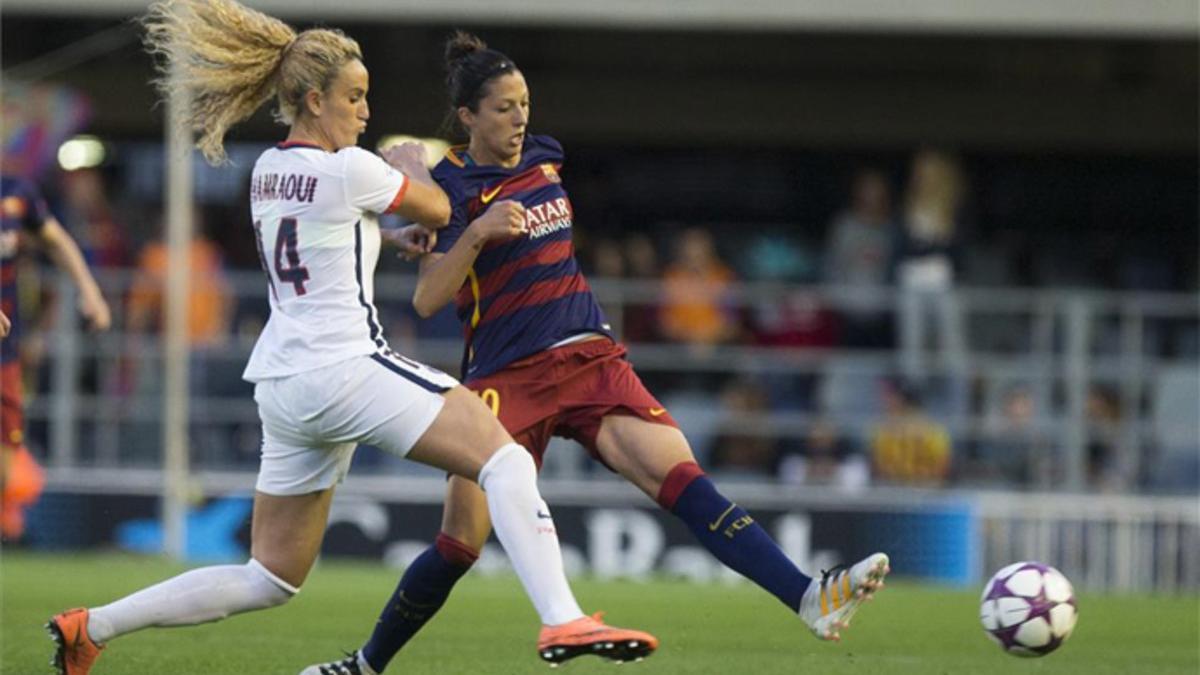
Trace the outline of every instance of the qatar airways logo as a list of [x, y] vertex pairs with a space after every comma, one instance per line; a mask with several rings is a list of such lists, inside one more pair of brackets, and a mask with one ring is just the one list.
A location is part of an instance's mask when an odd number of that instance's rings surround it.
[[525, 209], [526, 228], [529, 232], [529, 238], [536, 239], [572, 227], [572, 213], [568, 200], [563, 196], [552, 201], [548, 201]]

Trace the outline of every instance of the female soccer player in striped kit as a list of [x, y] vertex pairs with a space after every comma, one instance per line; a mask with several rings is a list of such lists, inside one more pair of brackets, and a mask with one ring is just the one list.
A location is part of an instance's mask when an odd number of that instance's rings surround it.
[[[836, 639], [860, 604], [882, 586], [888, 567], [887, 555], [876, 553], [847, 569], [829, 572], [815, 581], [800, 571], [747, 512], [723, 496], [695, 462], [692, 451], [668, 411], [647, 391], [626, 360], [575, 261], [572, 245], [572, 208], [557, 174], [563, 162], [563, 148], [551, 137], [528, 135], [530, 96], [523, 76], [511, 59], [461, 31], [446, 46], [451, 111], [469, 134], [469, 145], [451, 149], [432, 175], [450, 197], [453, 209], [449, 226], [438, 232], [435, 250], [422, 258], [414, 303], [420, 315], [429, 316], [454, 299], [466, 333], [463, 378], [539, 463], [551, 435], [577, 439], [590, 453], [680, 518], [715, 557], [777, 597], [822, 639]], [[468, 480], [450, 478], [441, 535], [408, 569], [382, 612], [368, 644], [346, 660], [308, 667], [301, 675], [377, 674], [444, 602], [456, 581], [469, 569], [491, 528], [483, 493]]]
[[47, 627], [59, 643], [54, 662], [63, 675], [86, 675], [105, 642], [144, 627], [191, 625], [284, 603], [298, 591], [318, 554], [335, 485], [343, 479], [357, 443], [367, 443], [476, 482], [486, 491], [486, 509], [544, 625], [538, 646], [569, 658], [585, 645], [619, 658], [650, 653], [658, 643], [647, 633], [611, 628], [582, 613], [566, 582], [556, 533], [536, 488], [536, 468], [528, 453], [514, 442], [479, 399], [451, 377], [392, 352], [383, 338], [373, 300], [373, 276], [381, 241], [376, 213], [394, 212], [435, 229], [445, 224], [451, 211], [445, 195], [432, 181], [416, 145], [390, 152], [391, 165], [354, 145], [368, 122], [368, 76], [358, 44], [337, 30], [308, 30], [298, 34], [285, 24], [229, 0], [176, 0], [153, 6], [146, 20], [148, 50], [165, 57], [164, 73], [176, 68], [193, 101], [189, 121], [202, 132], [197, 145], [211, 163], [222, 161], [224, 133], [271, 97], [278, 98], [280, 118], [291, 127], [286, 141], [260, 155], [251, 178], [253, 225], [267, 279], [271, 315], [251, 355], [244, 377], [253, 382], [264, 438], [253, 515], [249, 563], [196, 569], [99, 608], [70, 610], [52, 618]]

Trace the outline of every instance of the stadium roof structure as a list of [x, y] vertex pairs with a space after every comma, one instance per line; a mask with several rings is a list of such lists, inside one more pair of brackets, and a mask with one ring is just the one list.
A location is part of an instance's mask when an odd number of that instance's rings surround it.
[[[285, 18], [322, 19], [332, 22], [358, 20], [384, 20], [397, 23], [460, 22], [497, 25], [565, 25], [581, 27], [759, 30], [859, 31], [1006, 34], [1095, 35], [1196, 39], [1200, 32], [1200, 17], [1194, 0], [1004, 0], [907, 0], [901, 3], [875, 0], [718, 0], [607, 0], [599, 3], [588, 0], [505, 0], [501, 8], [492, 0], [344, 0], [333, 10], [323, 0], [246, 0], [254, 8]], [[107, 16], [140, 14], [146, 7], [144, 0], [4, 0], [4, 13]]]

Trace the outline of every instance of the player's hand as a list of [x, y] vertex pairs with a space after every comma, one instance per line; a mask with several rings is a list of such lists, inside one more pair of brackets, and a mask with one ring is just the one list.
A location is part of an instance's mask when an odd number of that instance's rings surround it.
[[97, 332], [107, 331], [111, 326], [111, 314], [108, 304], [98, 292], [90, 293], [81, 293], [79, 304], [79, 309], [87, 324], [90, 331]]
[[413, 142], [407, 142], [390, 146], [382, 151], [381, 155], [388, 164], [394, 168], [409, 176], [422, 176], [428, 174], [425, 147], [421, 143]]
[[11, 322], [7, 316], [0, 310], [0, 338], [8, 336], [11, 330]]
[[408, 261], [412, 261], [427, 253], [431, 253], [437, 241], [437, 232], [415, 224], [396, 229], [382, 230], [384, 240], [400, 248], [398, 255]]
[[526, 225], [525, 208], [520, 202], [509, 200], [494, 203], [482, 216], [471, 223], [468, 229], [474, 231], [474, 235], [480, 243], [496, 240], [503, 241], [515, 238], [528, 233], [528, 229]]

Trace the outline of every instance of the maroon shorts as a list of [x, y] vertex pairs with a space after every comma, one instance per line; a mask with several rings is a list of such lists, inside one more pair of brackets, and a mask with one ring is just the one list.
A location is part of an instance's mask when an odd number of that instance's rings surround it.
[[19, 360], [14, 360], [0, 366], [0, 445], [7, 447], [17, 447], [23, 445], [23, 421], [22, 372]]
[[600, 459], [595, 443], [603, 417], [610, 415], [626, 415], [678, 428], [677, 423], [654, 396], [650, 394], [625, 358], [626, 348], [608, 339], [594, 339], [543, 351], [511, 364], [502, 371], [465, 383], [468, 388], [478, 393], [517, 442], [529, 449], [540, 469], [546, 447], [552, 435], [572, 439], [583, 445], [594, 458]]

